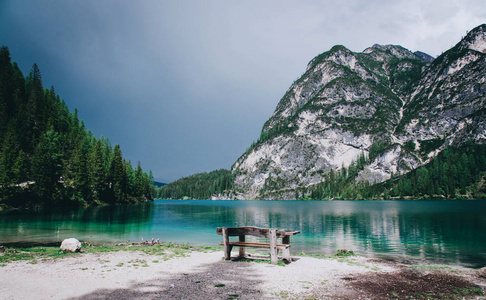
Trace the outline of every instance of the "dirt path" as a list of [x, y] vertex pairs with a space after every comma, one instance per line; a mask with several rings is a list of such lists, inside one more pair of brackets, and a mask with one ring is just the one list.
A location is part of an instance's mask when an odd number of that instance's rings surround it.
[[486, 299], [482, 294], [482, 289], [486, 289], [486, 270], [474, 270], [461, 268], [427, 267], [413, 267], [360, 257], [355, 257], [340, 259], [303, 257], [286, 266], [277, 266], [263, 263], [240, 261], [222, 261], [222, 252], [191, 252], [187, 257], [177, 257], [166, 260], [167, 256], [149, 255], [139, 252], [119, 252], [86, 254], [58, 259], [48, 259], [34, 263], [26, 261], [12, 262], [0, 268], [0, 294], [2, 299], [313, 299], [407, 299], [410, 295], [415, 299], [458, 297]]

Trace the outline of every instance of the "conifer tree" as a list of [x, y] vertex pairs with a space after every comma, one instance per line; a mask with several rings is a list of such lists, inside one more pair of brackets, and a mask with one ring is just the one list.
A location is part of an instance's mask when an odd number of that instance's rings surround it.
[[91, 149], [90, 140], [88, 136], [85, 136], [79, 143], [77, 148], [74, 153], [74, 187], [78, 195], [83, 202], [88, 202], [88, 203], [92, 201], [90, 178], [89, 173], [89, 156]]
[[141, 162], [138, 162], [137, 169], [135, 175], [135, 183], [136, 181], [135, 188], [135, 196], [138, 197], [143, 197], [145, 194], [145, 186], [144, 182], [143, 173], [140, 163]]
[[105, 187], [105, 177], [104, 157], [102, 149], [101, 141], [99, 139], [95, 144], [91, 153], [90, 162], [90, 181], [92, 185], [93, 195], [93, 200], [97, 202], [101, 202], [104, 195]]
[[62, 155], [60, 151], [59, 135], [52, 128], [42, 135], [38, 144], [35, 149], [32, 161], [32, 177], [35, 182], [34, 189], [35, 193], [42, 202], [56, 202], [59, 198], [60, 178], [62, 170]]
[[126, 200], [127, 181], [128, 181], [127, 175], [125, 169], [121, 150], [119, 145], [115, 145], [114, 150], [113, 157], [110, 168], [110, 188], [112, 193], [113, 201], [117, 202]]

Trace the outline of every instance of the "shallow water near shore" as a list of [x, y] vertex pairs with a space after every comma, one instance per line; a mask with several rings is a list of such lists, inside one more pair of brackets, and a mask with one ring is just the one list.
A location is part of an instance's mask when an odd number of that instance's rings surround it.
[[0, 245], [43, 244], [58, 244], [65, 238], [74, 237], [82, 241], [94, 243], [117, 243], [156, 239], [198, 245], [216, 245], [223, 239], [215, 233], [218, 226], [257, 226], [301, 231], [299, 235], [291, 237], [291, 252], [295, 254], [302, 252], [309, 254], [334, 254], [339, 249], [349, 249], [360, 255], [417, 263], [429, 262], [461, 265], [471, 267], [486, 267], [486, 200], [470, 201], [224, 201], [190, 200], [157, 200], [152, 203], [106, 207], [91, 207], [65, 210], [47, 209], [36, 211], [13, 211], [0, 213]]

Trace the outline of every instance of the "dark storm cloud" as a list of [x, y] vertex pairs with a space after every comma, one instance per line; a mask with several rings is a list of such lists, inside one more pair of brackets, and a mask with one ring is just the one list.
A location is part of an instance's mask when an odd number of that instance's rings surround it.
[[45, 86], [54, 85], [57, 91], [72, 108], [77, 107], [81, 117], [96, 136], [108, 136], [113, 144], [120, 144], [125, 156], [135, 162], [140, 160], [145, 169], [153, 169], [155, 176], [171, 180], [197, 172], [229, 167], [258, 136], [261, 128], [293, 80], [303, 73], [308, 60], [337, 44], [342, 44], [354, 51], [361, 51], [374, 43], [399, 44], [414, 51], [421, 50], [436, 56], [457, 42], [466, 31], [483, 22], [486, 11], [482, 1], [383, 1], [200, 1], [0, 1], [0, 44], [7, 46], [26, 75], [33, 62], [40, 66]]

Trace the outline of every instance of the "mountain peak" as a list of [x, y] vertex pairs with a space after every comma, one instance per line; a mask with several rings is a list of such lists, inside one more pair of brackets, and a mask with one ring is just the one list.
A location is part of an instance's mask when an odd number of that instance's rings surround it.
[[414, 55], [420, 59], [422, 61], [426, 63], [432, 63], [434, 61], [434, 57], [426, 53], [420, 51], [416, 51], [415, 53], [414, 51]]
[[386, 45], [374, 44], [373, 46], [364, 50], [363, 53], [370, 53], [376, 51], [376, 50], [388, 53], [398, 58], [416, 58], [412, 52], [405, 48], [399, 45], [392, 45], [390, 44]]
[[486, 24], [482, 24], [470, 31], [466, 36], [461, 42], [462, 45], [472, 50], [474, 50], [486, 54]]

